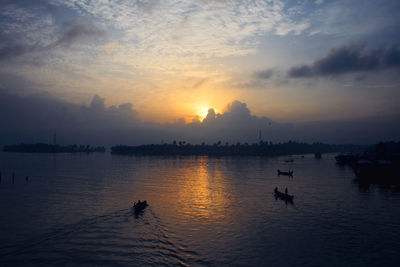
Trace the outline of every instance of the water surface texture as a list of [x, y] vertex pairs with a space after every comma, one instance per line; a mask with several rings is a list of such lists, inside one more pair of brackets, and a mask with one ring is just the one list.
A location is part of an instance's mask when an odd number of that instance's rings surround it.
[[[93, 266], [110, 265], [114, 266], [171, 265], [300, 266], [397, 266], [400, 259], [400, 192], [394, 187], [361, 186], [354, 181], [354, 175], [350, 168], [337, 166], [332, 155], [324, 155], [319, 161], [311, 155], [274, 158], [250, 157], [141, 157], [115, 156], [107, 154], [77, 155], [63, 154], [51, 155], [0, 153], [0, 169], [2, 176], [0, 187], [0, 266], [20, 265], [61, 266]], [[276, 186], [282, 191], [286, 188], [295, 196], [292, 204], [274, 198], [273, 191]], [[131, 208], [133, 201], [147, 200], [150, 205], [142, 213], [135, 215]], [[277, 169], [294, 171], [294, 177], [277, 176]], [[284, 162], [289, 158], [295, 162]], [[16, 173], [12, 183], [12, 172]]]

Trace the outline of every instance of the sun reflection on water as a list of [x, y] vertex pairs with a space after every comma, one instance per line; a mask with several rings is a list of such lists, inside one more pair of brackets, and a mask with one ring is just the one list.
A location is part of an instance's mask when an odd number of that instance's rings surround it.
[[199, 164], [194, 165], [190, 168], [185, 169], [184, 174], [183, 181], [178, 191], [178, 201], [181, 205], [181, 212], [188, 216], [193, 218], [196, 217], [201, 220], [207, 221], [211, 221], [223, 219], [225, 217], [227, 208], [230, 204], [228, 185], [221, 170], [213, 165], [210, 165], [207, 157], [203, 157], [198, 159]]

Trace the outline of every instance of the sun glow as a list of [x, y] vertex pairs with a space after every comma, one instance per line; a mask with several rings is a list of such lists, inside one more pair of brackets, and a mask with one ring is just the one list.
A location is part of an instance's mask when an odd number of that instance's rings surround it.
[[190, 102], [186, 104], [187, 112], [186, 121], [198, 121], [202, 122], [207, 116], [209, 112], [210, 109], [213, 109], [216, 114], [218, 113], [220, 109], [214, 106], [218, 106], [218, 103], [214, 103], [214, 101], [210, 100], [205, 100], [203, 101], [195, 102], [190, 103]]
[[204, 120], [208, 113], [209, 108], [205, 108], [201, 110], [200, 110], [197, 115], [198, 115], [199, 119], [202, 121]]
[[202, 106], [204, 107], [200, 107], [197, 109], [196, 116], [200, 119], [198, 120], [203, 121], [207, 116], [210, 109], [212, 109], [216, 112], [214, 113], [218, 113], [217, 109], [209, 106]]

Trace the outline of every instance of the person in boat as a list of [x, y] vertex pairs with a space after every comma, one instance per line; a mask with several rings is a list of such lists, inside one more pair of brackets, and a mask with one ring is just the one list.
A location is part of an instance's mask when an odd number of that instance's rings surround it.
[[286, 196], [288, 194], [288, 190], [286, 186], [285, 191]]

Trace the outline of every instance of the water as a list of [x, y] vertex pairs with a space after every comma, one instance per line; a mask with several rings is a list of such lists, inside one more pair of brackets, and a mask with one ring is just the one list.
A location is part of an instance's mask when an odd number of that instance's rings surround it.
[[[2, 173], [0, 188], [0, 266], [30, 265], [51, 266], [97, 266], [106, 265], [119, 266], [178, 265], [294, 266], [397, 266], [400, 258], [400, 192], [396, 188], [362, 187], [355, 182], [351, 169], [335, 165], [333, 155], [325, 155], [318, 161], [311, 155], [293, 157], [294, 163], [284, 163], [287, 158], [231, 157], [216, 158], [200, 157], [141, 157], [113, 156], [108, 154], [78, 155], [59, 154], [52, 155], [0, 153], [0, 169]], [[276, 186], [282, 191], [286, 188], [295, 196], [293, 204], [275, 199], [272, 193]], [[140, 215], [135, 215], [130, 207], [137, 199], [146, 200], [151, 204]], [[295, 171], [293, 179], [286, 176], [276, 176], [276, 169]], [[10, 178], [15, 170], [15, 184]], [[26, 174], [30, 180], [25, 181]]]

